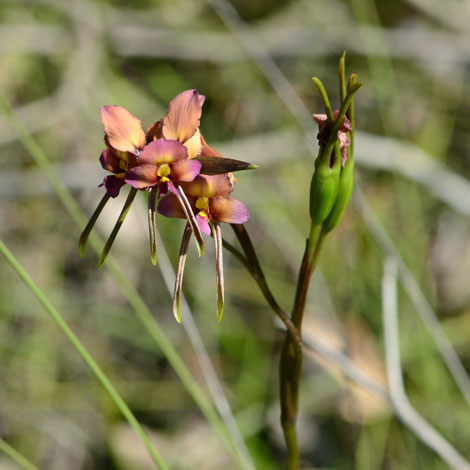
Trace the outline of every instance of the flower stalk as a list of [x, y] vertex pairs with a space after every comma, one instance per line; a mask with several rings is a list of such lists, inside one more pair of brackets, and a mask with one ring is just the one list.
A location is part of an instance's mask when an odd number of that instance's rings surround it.
[[348, 205], [353, 186], [354, 162], [352, 147], [354, 128], [354, 111], [353, 104], [354, 96], [363, 84], [356, 82], [356, 75], [351, 75], [346, 88], [345, 79], [345, 55], [343, 54], [338, 68], [341, 106], [338, 111], [332, 112], [330, 102], [325, 88], [320, 80], [314, 76], [313, 81], [318, 91], [325, 110], [326, 115], [313, 115], [319, 126], [319, 153], [315, 163], [315, 170], [311, 180], [310, 204], [311, 227], [298, 275], [296, 292], [291, 315], [292, 322], [298, 333], [298, 337], [294, 337], [289, 329], [286, 333], [280, 357], [280, 384], [281, 422], [288, 453], [288, 470], [298, 470], [300, 465], [299, 451], [296, 430], [296, 422], [298, 410], [299, 393], [302, 365], [302, 349], [296, 346], [301, 338], [302, 324], [311, 278], [318, 262], [320, 253], [327, 235], [332, 229], [338, 225]]

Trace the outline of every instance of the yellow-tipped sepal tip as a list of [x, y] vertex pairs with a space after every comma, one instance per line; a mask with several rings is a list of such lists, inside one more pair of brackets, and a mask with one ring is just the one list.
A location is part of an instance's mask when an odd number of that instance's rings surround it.
[[253, 164], [249, 165], [249, 166], [244, 169], [246, 170], [254, 170], [259, 169], [259, 166], [255, 164]]
[[222, 319], [224, 311], [224, 305], [223, 301], [218, 303], [217, 315], [217, 319], [218, 323], [220, 323]]
[[97, 268], [100, 269], [103, 265], [105, 261], [106, 257], [101, 257], [98, 262], [98, 264]]
[[180, 325], [182, 321], [181, 318], [181, 313], [180, 306], [179, 304], [176, 306], [174, 306], [173, 311], [174, 316], [176, 320]]
[[205, 247], [203, 242], [199, 243], [196, 243], [197, 248], [198, 252], [198, 257], [200, 258], [204, 256], [205, 251]]

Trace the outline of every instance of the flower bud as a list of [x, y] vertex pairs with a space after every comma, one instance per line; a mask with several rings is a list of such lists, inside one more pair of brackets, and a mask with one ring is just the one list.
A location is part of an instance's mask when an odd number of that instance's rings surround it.
[[[338, 157], [340, 151], [338, 143], [335, 147], [336, 164], [330, 165], [330, 160], [326, 161], [322, 159], [315, 170], [312, 180], [310, 190], [310, 213], [312, 225], [320, 225], [326, 220], [334, 206], [338, 191], [340, 166], [340, 156]], [[321, 159], [321, 155], [317, 158]]]
[[323, 231], [327, 233], [337, 226], [341, 220], [345, 212], [349, 202], [353, 187], [354, 179], [354, 162], [353, 157], [349, 156], [345, 166], [340, 173], [337, 195], [332, 209], [323, 224]]

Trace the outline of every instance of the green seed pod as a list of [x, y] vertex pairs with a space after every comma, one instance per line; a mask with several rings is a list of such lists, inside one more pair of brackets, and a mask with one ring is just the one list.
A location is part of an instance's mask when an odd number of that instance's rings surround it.
[[320, 162], [313, 175], [310, 190], [310, 214], [313, 226], [322, 224], [329, 215], [334, 205], [337, 196], [339, 181], [339, 172], [341, 167], [339, 151], [339, 145], [335, 145], [335, 163], [330, 168], [330, 161], [324, 161]]
[[337, 226], [341, 220], [345, 212], [349, 202], [353, 187], [354, 179], [354, 159], [350, 156], [340, 174], [337, 196], [333, 207], [323, 224], [323, 231], [327, 233]]

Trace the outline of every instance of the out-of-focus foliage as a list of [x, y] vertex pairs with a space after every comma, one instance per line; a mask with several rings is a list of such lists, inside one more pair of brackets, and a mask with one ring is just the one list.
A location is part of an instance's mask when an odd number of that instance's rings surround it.
[[[316, 150], [314, 122], [307, 140], [279, 96], [235, 36], [205, 0], [103, 1], [17, 0], [0, 4], [0, 93], [11, 103], [89, 215], [103, 194], [98, 156], [103, 146], [99, 106], [120, 104], [142, 119], [145, 127], [163, 116], [169, 99], [184, 89], [195, 88], [206, 97], [201, 125], [206, 140], [225, 156], [258, 163], [259, 171], [240, 174], [234, 193], [251, 211], [248, 227], [268, 279], [282, 306], [288, 309], [308, 227], [308, 189]], [[357, 143], [357, 181], [433, 306], [456, 351], [469, 369], [470, 301], [469, 198], [469, 107], [467, 22], [457, 0], [448, 2], [408, 0], [392, 2], [321, 0], [238, 0], [231, 3], [256, 34], [311, 112], [323, 111], [310, 79], [314, 75], [336, 87], [336, 63], [346, 49], [348, 68], [367, 83], [356, 100]], [[237, 468], [105, 271], [97, 271], [93, 254], [81, 261], [77, 253], [78, 231], [2, 115], [0, 119], [0, 234], [69, 321], [146, 426], [172, 470]], [[2, 259], [0, 267], [0, 434], [41, 468], [79, 470], [151, 468], [144, 450], [74, 351]], [[275, 328], [273, 316], [244, 268], [226, 252], [226, 310], [221, 325], [215, 321], [215, 271], [211, 249], [201, 261], [192, 245], [186, 267], [184, 291], [257, 468], [280, 469], [285, 455], [279, 425], [277, 362], [281, 335]], [[447, 467], [393, 416], [386, 404], [345, 381], [336, 369], [320, 358], [305, 361], [299, 426], [303, 465], [345, 469], [410, 468], [443, 469]], [[326, 242], [307, 308], [306, 327], [345, 352], [379, 381], [385, 381], [380, 303], [380, 283], [383, 255], [353, 207]], [[470, 412], [412, 305], [400, 291], [400, 340], [406, 387], [413, 405], [469, 459]], [[132, 208], [112, 253], [155, 314], [196, 378], [203, 380], [188, 339], [171, 314], [171, 299], [159, 271], [149, 261], [144, 201]], [[184, 222], [158, 218], [157, 225], [171, 259], [175, 262]], [[124, 199], [110, 202], [97, 227], [104, 235], [111, 231]], [[14, 468], [7, 458], [0, 454], [0, 468]], [[231, 240], [229, 226], [223, 232]]]

